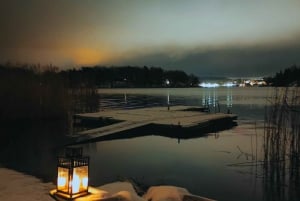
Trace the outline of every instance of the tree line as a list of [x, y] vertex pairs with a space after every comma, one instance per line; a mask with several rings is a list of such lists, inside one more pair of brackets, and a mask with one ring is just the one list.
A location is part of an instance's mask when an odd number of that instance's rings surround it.
[[57, 67], [52, 66], [28, 65], [17, 65], [8, 64], [4, 65], [0, 65], [0, 120], [6, 121], [22, 119], [26, 121], [32, 119], [63, 119], [67, 120], [71, 118], [70, 111], [78, 113], [85, 112], [92, 112], [98, 109], [98, 99], [97, 88], [102, 87], [184, 87], [197, 86], [198, 82], [198, 78], [193, 75], [187, 75], [185, 72], [176, 70], [166, 71], [161, 68], [153, 67], [116, 67], [83, 67], [79, 69], [61, 70]]
[[60, 72], [65, 78], [69, 80], [71, 86], [76, 87], [79, 85], [93, 86], [98, 87], [108, 88], [125, 87], [189, 87], [198, 86], [199, 80], [194, 74], [188, 75], [183, 71], [177, 70], [164, 70], [159, 67], [135, 67], [131, 66], [113, 67], [106, 67], [96, 66], [94, 67], [83, 67], [79, 69], [74, 69], [62, 71]]
[[274, 75], [276, 76], [265, 78], [265, 79], [269, 85], [279, 87], [298, 86], [300, 86], [300, 66], [294, 65], [292, 65], [292, 66], [283, 70], [281, 70]]

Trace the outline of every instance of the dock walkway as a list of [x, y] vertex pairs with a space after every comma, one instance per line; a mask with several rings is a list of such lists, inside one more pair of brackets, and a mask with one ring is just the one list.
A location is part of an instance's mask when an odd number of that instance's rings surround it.
[[80, 136], [79, 141], [85, 141], [89, 139], [93, 139], [133, 129], [138, 128], [149, 125], [152, 125], [168, 127], [192, 128], [202, 127], [207, 125], [211, 122], [222, 120], [227, 120], [232, 121], [238, 117], [234, 114], [216, 113], [212, 113], [200, 112], [201, 108], [197, 107], [185, 106], [172, 106], [169, 111], [166, 107], [160, 107], [146, 108], [126, 110], [111, 110], [101, 111], [96, 113], [92, 113], [78, 114], [74, 116], [77, 119], [100, 119], [112, 119], [120, 121], [119, 123], [116, 123], [106, 126], [89, 130], [83, 131], [76, 133]]

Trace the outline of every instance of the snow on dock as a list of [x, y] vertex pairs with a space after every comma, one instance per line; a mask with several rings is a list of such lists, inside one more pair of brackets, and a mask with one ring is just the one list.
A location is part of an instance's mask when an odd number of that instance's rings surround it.
[[123, 122], [122, 122], [106, 126], [89, 130], [83, 131], [78, 133], [78, 134], [83, 135], [92, 135], [92, 137], [98, 137], [108, 135], [114, 133], [120, 132], [136, 128], [141, 127], [145, 125], [149, 124], [149, 122], [141, 122], [129, 121], [125, 121]]
[[99, 120], [110, 119], [117, 120], [120, 122], [109, 125], [76, 133], [80, 136], [79, 142], [87, 141], [89, 139], [94, 139], [118, 133], [136, 128], [140, 128], [144, 126], [150, 125], [154, 126], [186, 128], [187, 129], [204, 127], [208, 125], [212, 122], [226, 120], [226, 122], [233, 122], [238, 116], [234, 114], [216, 113], [209, 113], [203, 112], [204, 108], [187, 106], [172, 106], [168, 111], [168, 107], [160, 107], [146, 108], [126, 110], [113, 110], [101, 111], [96, 113], [92, 113], [78, 114], [73, 117], [77, 120], [90, 119]]

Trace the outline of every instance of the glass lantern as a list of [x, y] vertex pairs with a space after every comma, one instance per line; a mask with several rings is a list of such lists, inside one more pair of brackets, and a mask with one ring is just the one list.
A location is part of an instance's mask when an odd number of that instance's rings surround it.
[[89, 157], [85, 156], [82, 156], [82, 147], [75, 147], [71, 148], [66, 148], [66, 152], [64, 157], [58, 157], [57, 174], [57, 194], [64, 197], [72, 199], [81, 196], [88, 194], [88, 184], [89, 162]]

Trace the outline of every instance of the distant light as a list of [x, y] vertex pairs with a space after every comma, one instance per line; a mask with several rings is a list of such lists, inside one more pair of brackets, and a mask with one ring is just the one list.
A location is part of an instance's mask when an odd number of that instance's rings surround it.
[[167, 86], [168, 84], [169, 86], [170, 82], [167, 78], [165, 82]]
[[221, 86], [227, 87], [231, 87], [235, 86], [235, 84], [231, 82], [226, 82], [228, 83], [225, 83]]
[[217, 83], [200, 83], [199, 85], [200, 87], [209, 88], [215, 88], [221, 86]]

